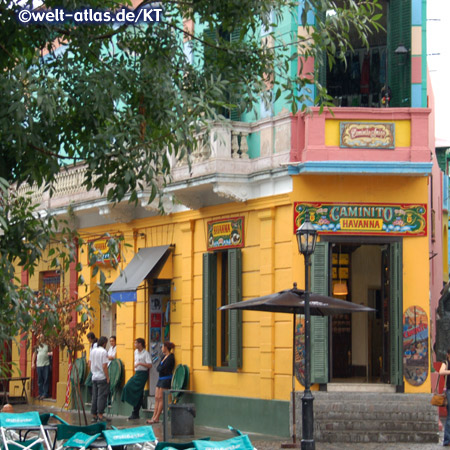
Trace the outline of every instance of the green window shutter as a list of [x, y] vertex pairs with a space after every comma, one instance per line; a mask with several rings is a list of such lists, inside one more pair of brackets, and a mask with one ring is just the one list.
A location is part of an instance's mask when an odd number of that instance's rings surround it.
[[[329, 376], [328, 364], [329, 332], [328, 317], [323, 317], [311, 316], [311, 383], [327, 383]], [[328, 279], [329, 275], [329, 244], [326, 242], [319, 242], [312, 257], [311, 276], [311, 291], [318, 294], [329, 295], [329, 283]]]
[[[236, 369], [242, 367], [242, 311], [228, 311], [229, 317], [229, 337], [228, 341], [229, 347], [229, 367], [236, 368]], [[229, 297], [228, 302], [231, 304], [242, 301], [242, 257], [241, 248], [228, 250], [228, 289]]]
[[390, 384], [399, 386], [403, 384], [403, 369], [402, 354], [403, 350], [402, 321], [402, 312], [403, 308], [402, 301], [402, 247], [400, 242], [391, 244], [390, 253], [390, 343]]
[[217, 308], [217, 255], [214, 253], [203, 253], [203, 260], [203, 325], [202, 332], [203, 336], [202, 349], [202, 357], [203, 365], [208, 366], [214, 366], [216, 363], [216, 326], [217, 316], [216, 312]]
[[[326, 50], [322, 50], [318, 56], [315, 61], [315, 73], [318, 81], [322, 87], [326, 87], [327, 77], [327, 54]], [[318, 18], [320, 21], [322, 27], [326, 19], [326, 12], [322, 11], [318, 13]], [[314, 94], [317, 95], [317, 92]], [[316, 24], [317, 26], [317, 19]]]
[[411, 103], [411, 51], [407, 55], [397, 54], [394, 52], [400, 44], [404, 45], [407, 49], [411, 49], [411, 0], [391, 0], [389, 3], [388, 40], [388, 79], [392, 94], [392, 98], [390, 104], [391, 107], [409, 107]]

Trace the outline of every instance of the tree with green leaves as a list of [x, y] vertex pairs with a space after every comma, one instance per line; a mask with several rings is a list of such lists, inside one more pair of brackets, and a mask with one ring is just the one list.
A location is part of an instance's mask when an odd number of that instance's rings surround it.
[[[283, 96], [294, 112], [308, 104], [332, 105], [317, 76], [291, 69], [310, 57], [323, 64], [324, 54], [330, 64], [345, 59], [346, 52], [352, 48], [351, 33], [356, 33], [364, 44], [380, 18], [378, 0], [170, 0], [157, 2], [164, 10], [159, 23], [119, 24], [34, 23], [25, 26], [16, 19], [22, 7], [36, 8], [32, 0], [18, 1], [0, 1], [0, 189], [0, 340], [4, 340], [30, 328], [39, 315], [33, 293], [26, 287], [21, 287], [14, 264], [32, 273], [49, 244], [57, 241], [51, 264], [64, 271], [74, 259], [74, 234], [68, 229], [63, 230], [49, 212], [45, 217], [36, 213], [29, 196], [20, 197], [13, 188], [24, 183], [50, 191], [56, 176], [66, 165], [81, 164], [86, 168], [84, 183], [87, 189], [98, 189], [111, 202], [136, 201], [143, 191], [152, 202], [170, 181], [171, 164], [191, 154], [196, 146], [195, 136], [216, 121], [226, 121], [233, 109], [240, 114], [252, 111], [262, 99], [275, 101]], [[49, 9], [60, 7], [73, 11], [88, 6], [95, 9], [114, 10], [128, 1], [112, 0], [47, 0], [38, 8]], [[277, 26], [287, 14], [298, 11], [299, 3], [302, 9], [299, 23], [288, 32], [280, 32]], [[149, 7], [151, 1], [144, 1], [133, 8]], [[186, 21], [192, 21], [194, 27], [184, 27]]]

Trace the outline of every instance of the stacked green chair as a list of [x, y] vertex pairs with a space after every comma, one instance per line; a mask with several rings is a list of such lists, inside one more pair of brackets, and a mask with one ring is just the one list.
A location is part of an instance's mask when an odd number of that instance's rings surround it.
[[[188, 387], [189, 381], [189, 369], [187, 365], [183, 365], [179, 364], [176, 368], [172, 380], [171, 389], [176, 390], [184, 390]], [[176, 404], [180, 399], [183, 393], [181, 392], [172, 392], [172, 403]]]
[[77, 387], [84, 384], [86, 376], [87, 370], [87, 366], [86, 359], [84, 356], [76, 359], [73, 364], [70, 376], [71, 384], [71, 393], [72, 401], [74, 409], [81, 410], [82, 408], [83, 399], [82, 399]]
[[119, 388], [123, 380], [124, 371], [124, 367], [123, 362], [119, 359], [115, 359], [110, 362], [108, 369], [110, 381], [110, 393], [108, 401], [108, 410], [110, 414], [111, 408], [114, 401]]

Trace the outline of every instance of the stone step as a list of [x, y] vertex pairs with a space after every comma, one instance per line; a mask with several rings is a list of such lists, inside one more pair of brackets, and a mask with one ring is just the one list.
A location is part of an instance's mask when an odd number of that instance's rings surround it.
[[357, 411], [350, 409], [344, 410], [344, 406], [339, 410], [318, 410], [314, 407], [314, 417], [318, 420], [351, 420], [355, 418], [359, 420], [368, 420], [387, 421], [387, 420], [399, 422], [404, 421], [418, 421], [418, 420], [429, 423], [433, 423], [436, 422], [436, 412], [406, 411], [398, 411], [400, 410], [391, 411], [387, 410], [378, 412], [374, 411]]
[[322, 421], [315, 418], [315, 427], [323, 432], [340, 431], [372, 431], [376, 430], [380, 432], [390, 431], [407, 432], [414, 430], [414, 432], [438, 432], [439, 428], [438, 423], [427, 421], [403, 421], [377, 420], [356, 420], [338, 419]]
[[[347, 393], [337, 392], [324, 392], [316, 391], [312, 393], [316, 404], [322, 401], [330, 402], [329, 401], [341, 402], [343, 401], [353, 403], [367, 402], [376, 403], [382, 402], [403, 403], [419, 403], [421, 404], [430, 402], [432, 394], [411, 394], [397, 393], [393, 394], [381, 393], [356, 393], [352, 392]], [[301, 400], [303, 393], [298, 391], [295, 398]]]
[[[397, 442], [434, 443], [439, 441], [438, 409], [430, 404], [432, 394], [405, 394], [354, 392], [317, 392], [313, 392], [314, 400], [313, 405], [314, 417], [315, 439], [319, 442], [361, 442], [390, 443]], [[302, 417], [301, 416], [302, 392], [296, 392], [296, 428], [297, 436], [301, 438]]]
[[376, 393], [388, 393], [392, 394], [396, 392], [395, 386], [380, 383], [376, 384], [347, 383], [327, 383], [327, 392], [361, 392], [365, 393], [369, 392]]
[[415, 443], [439, 443], [439, 433], [435, 432], [418, 432], [409, 430], [408, 432], [391, 432], [369, 431], [353, 431], [351, 434], [334, 431], [326, 432], [321, 431], [315, 433], [315, 441], [320, 442], [345, 443], [396, 443], [400, 442]]

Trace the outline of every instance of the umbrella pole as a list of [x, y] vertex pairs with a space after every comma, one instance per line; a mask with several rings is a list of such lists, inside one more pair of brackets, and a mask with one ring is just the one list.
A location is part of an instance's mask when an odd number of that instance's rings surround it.
[[293, 355], [292, 378], [292, 394], [291, 392], [292, 400], [292, 444], [282, 444], [280, 448], [299, 448], [296, 442], [296, 413], [295, 390], [295, 347], [296, 319], [296, 315], [294, 312], [293, 319]]

